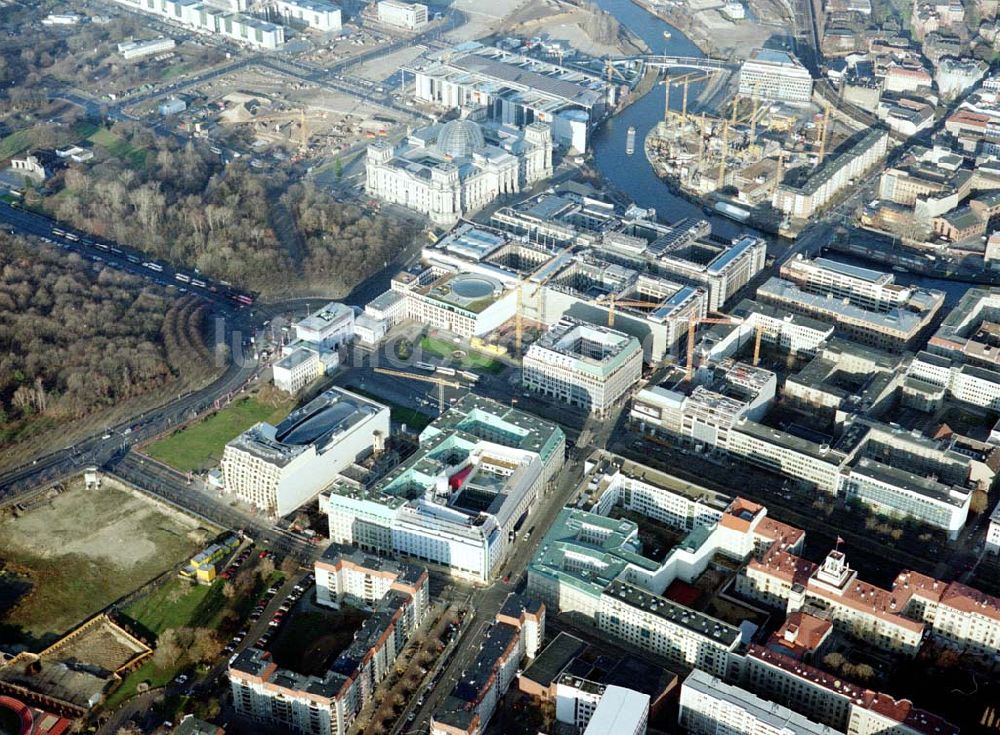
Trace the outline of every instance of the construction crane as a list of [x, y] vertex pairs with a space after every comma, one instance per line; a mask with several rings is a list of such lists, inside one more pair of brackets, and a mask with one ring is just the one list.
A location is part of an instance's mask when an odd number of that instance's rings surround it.
[[824, 113], [820, 135], [818, 161], [818, 165], [822, 164], [825, 156], [827, 139], [829, 131], [829, 127], [832, 111], [831, 101], [827, 101]]
[[[537, 268], [526, 276], [520, 279], [517, 285], [515, 312], [515, 357], [520, 358], [523, 340], [523, 311], [524, 299], [523, 290], [525, 283], [554, 261], [573, 249], [574, 243], [570, 242], [551, 258], [547, 259]], [[531, 296], [536, 296], [538, 292], [557, 272], [554, 268], [553, 272], [537, 283], [535, 290]]]
[[[724, 315], [712, 317], [687, 317], [688, 325], [687, 348], [687, 358], [685, 378], [689, 384], [693, 379], [695, 335], [696, 329], [699, 324], [731, 324], [738, 325], [744, 323], [745, 319]], [[755, 337], [752, 364], [755, 368], [759, 365], [763, 328], [759, 322], [755, 327]]]
[[687, 349], [685, 375], [685, 379], [688, 384], [692, 382], [693, 377], [694, 349], [694, 344], [696, 329], [699, 324], [740, 324], [744, 320], [734, 317], [705, 317], [687, 316], [688, 324]]
[[618, 299], [612, 294], [605, 300], [599, 300], [594, 303], [600, 306], [606, 306], [608, 310], [607, 326], [610, 328], [614, 326], [615, 318], [615, 311], [616, 307], [658, 307], [662, 305], [662, 301], [660, 302], [625, 299]]
[[408, 372], [384, 368], [374, 368], [374, 372], [381, 374], [435, 384], [438, 385], [439, 415], [444, 413], [445, 407], [444, 388], [449, 387], [460, 389], [464, 387], [462, 384], [436, 377], [426, 376]]

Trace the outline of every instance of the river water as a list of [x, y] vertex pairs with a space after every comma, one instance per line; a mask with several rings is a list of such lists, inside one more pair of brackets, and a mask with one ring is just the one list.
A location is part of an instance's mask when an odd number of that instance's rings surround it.
[[[675, 194], [656, 174], [644, 154], [641, 143], [649, 131], [664, 117], [664, 88], [658, 84], [647, 94], [604, 123], [591, 137], [595, 166], [610, 184], [641, 206], [655, 208], [660, 219], [668, 223], [687, 217], [705, 218], [701, 207]], [[630, 0], [596, 0], [597, 5], [614, 16], [625, 28], [644, 41], [652, 53], [694, 57], [704, 56], [700, 49], [680, 31]], [[906, 285], [943, 290], [946, 295], [946, 306], [952, 307], [968, 288], [969, 284], [906, 273], [894, 273], [896, 281]], [[710, 217], [714, 234], [733, 238], [749, 228], [720, 216]], [[833, 259], [884, 271], [889, 269], [885, 265], [838, 253], [830, 254]], [[626, 155], [626, 137], [629, 126], [636, 127], [636, 151], [631, 157]], [[681, 109], [682, 88], [678, 86], [671, 89], [671, 109]], [[689, 107], [703, 87], [704, 83], [694, 83], [689, 88]], [[663, 39], [663, 30], [671, 32], [670, 40]]]
[[[643, 152], [642, 142], [650, 130], [663, 118], [665, 97], [663, 85], [656, 85], [651, 91], [605, 122], [592, 136], [592, 148], [596, 167], [610, 184], [641, 206], [655, 208], [660, 219], [669, 223], [687, 217], [704, 217], [701, 207], [675, 194], [655, 173]], [[614, 16], [629, 31], [643, 40], [652, 53], [694, 57], [705, 56], [698, 47], [680, 31], [630, 0], [596, 0], [600, 7]], [[720, 235], [735, 236], [747, 228], [722, 217], [712, 217], [713, 232]], [[636, 128], [636, 150], [632, 156], [626, 156], [626, 135], [630, 125]], [[682, 103], [682, 86], [671, 87], [671, 109], [680, 110]], [[688, 96], [689, 109], [705, 83], [690, 84]], [[662, 36], [666, 29], [672, 37], [668, 40]], [[675, 76], [683, 72], [677, 69]]]

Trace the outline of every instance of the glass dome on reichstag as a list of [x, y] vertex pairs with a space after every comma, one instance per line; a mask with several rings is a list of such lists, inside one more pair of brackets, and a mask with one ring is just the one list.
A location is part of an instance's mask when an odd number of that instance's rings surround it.
[[441, 152], [454, 158], [471, 157], [473, 153], [480, 151], [487, 145], [481, 128], [476, 122], [467, 119], [449, 121], [442, 126], [437, 139], [437, 147]]

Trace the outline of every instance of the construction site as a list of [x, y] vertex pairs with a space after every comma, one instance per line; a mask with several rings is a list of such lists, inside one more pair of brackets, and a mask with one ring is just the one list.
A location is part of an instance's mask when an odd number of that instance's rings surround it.
[[664, 98], [664, 119], [650, 130], [645, 140], [646, 155], [658, 175], [684, 194], [701, 198], [714, 212], [768, 231], [774, 231], [782, 226], [783, 213], [771, 207], [775, 192], [784, 180], [800, 178], [820, 167], [826, 157], [855, 132], [839, 123], [829, 107], [821, 108], [812, 103], [788, 103], [769, 99], [753, 90], [746, 94], [736, 93], [715, 112], [689, 98], [696, 86], [712, 80], [715, 74], [709, 70], [665, 77], [661, 82]]

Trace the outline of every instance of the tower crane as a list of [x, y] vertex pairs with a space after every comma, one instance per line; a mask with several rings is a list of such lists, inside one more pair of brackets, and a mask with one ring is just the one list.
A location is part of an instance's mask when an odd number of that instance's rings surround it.
[[594, 303], [600, 306], [606, 306], [608, 310], [607, 326], [611, 329], [614, 325], [615, 319], [615, 311], [616, 307], [657, 307], [661, 306], [662, 302], [627, 299], [616, 299], [612, 293], [607, 300], [599, 300]]
[[404, 371], [396, 370], [385, 368], [374, 368], [374, 372], [381, 374], [435, 384], [438, 386], [439, 414], [443, 414], [445, 409], [444, 388], [449, 387], [460, 389], [464, 387], [462, 384], [440, 378], [421, 375]]
[[[523, 290], [525, 283], [535, 276], [548, 265], [573, 249], [574, 243], [570, 242], [555, 254], [553, 258], [547, 259], [536, 269], [519, 280], [517, 285], [515, 315], [515, 357], [520, 359], [523, 339], [523, 315], [524, 297]], [[555, 270], [536, 284], [535, 290], [531, 295], [533, 299], [539, 291], [558, 272]]]

